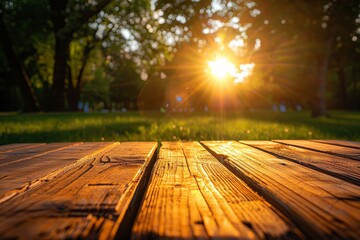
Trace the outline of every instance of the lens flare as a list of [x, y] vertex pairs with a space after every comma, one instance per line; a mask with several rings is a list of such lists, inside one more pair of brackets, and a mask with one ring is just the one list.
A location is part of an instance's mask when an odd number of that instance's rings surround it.
[[231, 76], [235, 74], [236, 73], [236, 69], [235, 66], [224, 57], [221, 57], [217, 58], [213, 61], [209, 61], [208, 64], [211, 74], [217, 79], [222, 80], [226, 78], [227, 76]]
[[223, 80], [229, 78], [233, 79], [233, 83], [235, 84], [243, 82], [247, 78], [252, 74], [253, 69], [255, 65], [254, 63], [242, 64], [240, 64], [238, 68], [226, 58], [224, 57], [219, 57], [214, 60], [208, 62], [208, 66], [211, 74], [213, 75], [216, 80]]

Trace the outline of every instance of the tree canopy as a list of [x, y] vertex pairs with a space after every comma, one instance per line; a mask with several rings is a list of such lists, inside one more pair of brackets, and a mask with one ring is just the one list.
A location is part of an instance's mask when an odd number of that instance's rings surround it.
[[[360, 4], [354, 0], [318, 0], [312, 1], [294, 0], [206, 0], [202, 1], [170, 0], [139, 1], [97, 0], [84, 2], [76, 0], [57, 1], [53, 0], [3, 0], [0, 6], [1, 19], [0, 26], [2, 32], [0, 50], [0, 90], [15, 103], [16, 107], [10, 104], [2, 110], [10, 110], [15, 107], [24, 111], [36, 111], [40, 109], [48, 111], [76, 111], [83, 102], [97, 103], [102, 102], [102, 106], [110, 109], [114, 106], [133, 108], [152, 105], [152, 109], [202, 109], [211, 107], [215, 98], [213, 92], [221, 86], [211, 80], [209, 62], [216, 62], [217, 58], [225, 56], [231, 63], [226, 82], [221, 85], [229, 94], [224, 104], [236, 109], [243, 108], [269, 107], [275, 104], [308, 107], [314, 117], [325, 116], [327, 107], [359, 109]], [[158, 90], [156, 99], [150, 92]]]

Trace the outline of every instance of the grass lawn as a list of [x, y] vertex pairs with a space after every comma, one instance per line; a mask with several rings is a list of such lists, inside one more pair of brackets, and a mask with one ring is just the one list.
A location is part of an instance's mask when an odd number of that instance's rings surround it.
[[137, 112], [117, 113], [86, 113], [20, 114], [0, 114], [0, 144], [27, 142], [51, 142], [74, 141], [140, 141], [151, 140], [155, 141], [174, 140], [260, 140], [283, 139], [338, 139], [360, 141], [360, 112], [352, 112], [338, 111], [330, 112], [332, 118], [311, 119], [308, 112], [297, 113], [293, 112], [285, 113], [276, 113], [268, 111], [258, 111], [222, 117], [216, 114], [200, 115], [195, 114], [183, 116], [143, 116]]

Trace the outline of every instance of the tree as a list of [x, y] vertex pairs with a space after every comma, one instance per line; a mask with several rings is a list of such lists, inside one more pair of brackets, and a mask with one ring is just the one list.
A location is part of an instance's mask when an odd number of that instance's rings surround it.
[[[83, 89], [86, 83], [98, 77], [92, 67], [94, 63], [99, 68], [99, 61], [106, 62], [117, 54], [116, 60], [132, 58], [139, 69], [139, 73], [149, 71], [150, 67], [162, 63], [167, 57], [167, 49], [162, 42], [163, 37], [156, 29], [158, 24], [153, 18], [149, 1], [143, 0], [126, 2], [115, 0], [92, 1], [87, 3], [83, 3], [75, 0], [57, 1], [50, 0], [30, 1], [16, 1], [8, 0], [4, 2], [13, 10], [7, 15], [8, 27], [12, 29], [13, 38], [11, 42], [20, 54], [19, 62], [29, 70], [29, 79], [37, 88], [37, 93], [44, 99], [43, 104], [46, 110], [58, 111], [69, 110], [76, 110]], [[29, 37], [29, 41], [19, 41], [25, 37]], [[39, 18], [34, 17], [31, 13], [38, 14]]]
[[[135, 58], [134, 60], [142, 65], [146, 65], [146, 59], [154, 58], [155, 62], [149, 65], [160, 64], [166, 57], [166, 52], [161, 42], [162, 38], [156, 31], [156, 24], [153, 20], [149, 1], [141, 0], [134, 2], [128, 2], [104, 0], [96, 3], [81, 4], [75, 1], [65, 1], [60, 3], [57, 1], [49, 0], [51, 8], [55, 39], [55, 55], [52, 94], [52, 98], [54, 110], [64, 110], [65, 106], [66, 90], [70, 93], [69, 103], [73, 111], [80, 94], [82, 83], [81, 79], [85, 70], [89, 60], [90, 52], [96, 48], [103, 48], [105, 60], [109, 58], [109, 53], [106, 53], [106, 49], [112, 48], [113, 50], [122, 52], [122, 56], [126, 58], [130, 55]], [[72, 71], [68, 61], [72, 59], [69, 52], [71, 43], [85, 40], [86, 44], [83, 47], [81, 66], [75, 79], [71, 76]], [[66, 79], [69, 81], [66, 85]]]
[[[326, 108], [327, 83], [331, 73], [330, 69], [333, 65], [333, 56], [337, 52], [343, 56], [339, 59], [349, 59], [351, 52], [357, 54], [354, 42], [359, 42], [359, 7], [358, 2], [353, 0], [347, 1], [325, 0], [308, 1], [298, 0], [294, 1], [284, 0], [224, 1], [157, 1], [157, 11], [163, 11], [164, 23], [175, 38], [187, 41], [197, 40], [202, 45], [211, 45], [214, 38], [221, 38], [225, 47], [234, 39], [239, 39], [243, 41], [243, 45], [238, 50], [237, 56], [240, 62], [246, 60], [257, 63], [255, 71], [268, 72], [264, 77], [264, 84], [270, 79], [283, 90], [277, 92], [278, 98], [286, 98], [292, 101], [302, 102], [306, 101], [310, 107], [312, 116], [317, 117], [327, 115]], [[346, 75], [340, 66], [346, 63], [335, 63], [339, 80], [343, 89], [342, 97], [346, 99]], [[346, 51], [341, 46], [351, 46]]]
[[[351, 36], [356, 30], [356, 18], [359, 11], [359, 7], [356, 1], [336, 1], [328, 0], [306, 1], [290, 1], [286, 0], [278, 1], [272, 1], [256, 1], [256, 7], [261, 14], [254, 20], [256, 24], [250, 28], [250, 32], [261, 40], [261, 44], [266, 46], [271, 38], [272, 47], [265, 48], [262, 46], [259, 53], [260, 56], [268, 55], [274, 60], [282, 56], [278, 54], [290, 54], [286, 57], [292, 57], [295, 61], [293, 65], [303, 70], [302, 75], [307, 77], [296, 84], [307, 86], [306, 92], [310, 103], [312, 116], [317, 117], [327, 115], [326, 110], [326, 86], [329, 75], [329, 70], [330, 62], [337, 47], [339, 39], [349, 41]], [[282, 49], [284, 45], [291, 46], [297, 52], [286, 52]]]
[[51, 17], [55, 39], [54, 69], [53, 74], [53, 83], [51, 93], [51, 98], [52, 110], [57, 111], [65, 111], [65, 106], [66, 92], [65, 85], [66, 75], [69, 57], [70, 44], [73, 39], [75, 32], [85, 24], [89, 22], [89, 20], [97, 14], [107, 5], [112, 1], [110, 0], [104, 0], [91, 4], [93, 3], [82, 4], [75, 1], [63, 0], [65, 1], [48, 0], [51, 12]]
[[[105, 85], [111, 84], [125, 87], [118, 91], [131, 92], [124, 83], [141, 76], [142, 80], [159, 78], [175, 76], [169, 86], [181, 86], [180, 82], [187, 82], [186, 78], [180, 81], [173, 70], [159, 67], [169, 60], [171, 55], [179, 55], [180, 46], [191, 45], [197, 52], [193, 57], [209, 59], [216, 53], [227, 55], [237, 65], [252, 62], [256, 63], [255, 71], [260, 73], [254, 75], [252, 88], [240, 88], [250, 92], [242, 96], [249, 96], [256, 90], [272, 101], [304, 102], [304, 96], [311, 106], [313, 116], [321, 116], [326, 114], [326, 96], [330, 90], [343, 98], [343, 106], [347, 106], [351, 99], [356, 99], [357, 83], [357, 61], [359, 54], [359, 7], [357, 1], [321, 0], [310, 1], [296, 0], [226, 0], [184, 1], [158, 0], [153, 2], [142, 0], [135, 1], [101, 0], [82, 2], [75, 0], [58, 1], [54, 0], [22, 1], [5, 0], [5, 3], [13, 9], [5, 15], [6, 28], [11, 29], [11, 43], [16, 50], [19, 61], [27, 71], [29, 86], [33, 85], [41, 100], [45, 98], [47, 89], [51, 92], [49, 99], [43, 103], [49, 102], [51, 109], [56, 111], [76, 110], [82, 91], [90, 81], [95, 81], [98, 87], [103, 80]], [[126, 72], [122, 67], [125, 62], [131, 62], [131, 67], [135, 72]], [[341, 87], [331, 89], [327, 88], [328, 78]], [[26, 36], [31, 36], [31, 41], [18, 41]], [[271, 91], [259, 89], [271, 84]], [[40, 16], [41, 21], [32, 16], [33, 12]], [[178, 62], [174, 59], [169, 68]], [[197, 78], [194, 71], [191, 78]], [[201, 62], [199, 69], [205, 68]], [[135, 91], [138, 85], [134, 83]]]
[[127, 60], [120, 63], [118, 68], [114, 75], [114, 80], [110, 84], [110, 99], [112, 103], [120, 103], [124, 107], [128, 109], [133, 109], [137, 108], [137, 102], [138, 96], [142, 87], [143, 87], [144, 83], [136, 69], [137, 66], [131, 61]]
[[6, 27], [4, 20], [4, 14], [5, 10], [4, 6], [0, 3], [0, 32], [2, 33], [0, 39], [3, 49], [5, 55], [11, 70], [13, 77], [16, 81], [21, 93], [23, 102], [23, 112], [35, 112], [40, 110], [40, 108], [35, 95], [32, 87], [27, 73], [22, 63], [18, 58]]
[[338, 34], [335, 39], [334, 44], [333, 53], [330, 64], [330, 70], [332, 74], [333, 83], [332, 96], [331, 94], [333, 104], [344, 109], [357, 108], [359, 103], [358, 98], [356, 98], [356, 86], [357, 84], [356, 71], [360, 58], [360, 54], [359, 50], [360, 44], [360, 15], [359, 17], [360, 8], [357, 4], [357, 1], [347, 1], [339, 5], [336, 6], [336, 12], [332, 14], [332, 18], [328, 20], [334, 25], [337, 24], [337, 32], [341, 32], [346, 34]]

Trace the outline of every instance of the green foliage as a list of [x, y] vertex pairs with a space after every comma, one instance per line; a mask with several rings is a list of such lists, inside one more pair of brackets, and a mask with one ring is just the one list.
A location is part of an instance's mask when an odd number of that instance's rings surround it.
[[82, 98], [81, 98], [83, 102], [88, 102], [93, 106], [99, 103], [104, 105], [103, 106], [102, 108], [108, 108], [109, 100], [110, 82], [108, 78], [107, 79], [105, 75], [104, 68], [102, 67], [94, 67], [92, 71], [92, 80], [85, 85], [82, 91]]
[[137, 98], [142, 87], [144, 83], [139, 74], [136, 70], [136, 66], [133, 62], [125, 61], [116, 71], [114, 75], [114, 79], [110, 85], [110, 96], [111, 102], [116, 103], [120, 103], [128, 109], [135, 109], [137, 102]]
[[[43, 104], [47, 104], [49, 95], [56, 98], [69, 94], [67, 101], [77, 101], [77, 97], [85, 85], [93, 80], [99, 81], [100, 78], [96, 77], [93, 68], [104, 65], [105, 69], [101, 70], [106, 74], [106, 81], [114, 81], [122, 74], [117, 71], [117, 62], [130, 61], [136, 64], [137, 74], [146, 73], [150, 75], [157, 67], [165, 62], [168, 57], [168, 49], [161, 34], [158, 30], [158, 22], [154, 19], [150, 1], [145, 0], [135, 1], [104, 0], [100, 1], [83, 2], [75, 0], [71, 0], [59, 2], [50, 0], [30, 1], [19, 1], [7, 0], [0, 3], [4, 5], [7, 26], [11, 31], [11, 37], [20, 59], [29, 75], [32, 83]], [[60, 50], [55, 49], [56, 41], [62, 38], [69, 40]], [[8, 71], [8, 66], [1, 60], [0, 71]], [[60, 73], [54, 71], [54, 62], [63, 69]], [[70, 44], [70, 52], [67, 52], [66, 44]], [[101, 86], [110, 86], [106, 83]], [[56, 92], [61, 90], [65, 93]], [[60, 82], [56, 86], [55, 82]]]
[[[49, 23], [50, 16], [48, 10], [44, 7], [48, 2], [44, 0], [36, 1], [27, 1], [23, 0], [17, 1], [8, 0], [0, 2], [4, 9], [4, 20], [10, 36], [9, 36], [18, 58], [22, 62], [29, 77], [32, 85], [39, 96], [43, 96], [48, 89], [47, 87], [51, 85], [51, 77], [52, 71], [50, 65], [51, 63], [53, 43], [52, 45], [51, 26]], [[9, 110], [19, 110], [21, 106], [15, 93], [16, 91], [10, 90], [7, 95], [11, 102], [18, 102], [14, 107], [13, 103]], [[0, 61], [0, 72], [5, 73], [10, 70], [10, 66], [8, 66], [8, 62], [4, 57], [2, 53], [2, 47], [0, 44], [0, 58], [5, 60]], [[8, 82], [16, 82], [10, 74], [6, 76]]]
[[307, 112], [276, 113], [265, 111], [236, 114], [230, 114], [226, 117], [220, 117], [216, 115], [199, 115], [195, 114], [188, 116], [169, 116], [159, 115], [151, 117], [145, 117], [137, 113], [110, 113], [106, 114], [96, 113], [37, 114], [31, 115], [0, 115], [0, 144], [19, 142], [47, 142], [70, 141], [137, 141], [194, 140], [260, 140], [283, 139], [339, 139], [360, 141], [360, 112], [331, 112], [332, 118], [310, 119]]
[[[329, 106], [343, 108], [359, 108], [359, 89], [360, 31], [359, 5], [357, 0], [338, 1], [332, 0], [296, 1], [286, 0], [204, 0], [200, 1], [170, 0], [159, 0], [155, 1], [141, 0], [132, 1], [110, 0], [81, 1], [75, 0], [4, 0], [5, 17], [16, 51], [30, 76], [31, 81], [44, 106], [48, 101], [49, 94], [56, 96], [67, 96], [68, 106], [75, 106], [80, 95], [84, 101], [98, 102], [135, 102], [139, 93], [144, 109], [157, 109], [163, 105], [169, 86], [182, 85], [200, 86], [199, 78], [204, 78], [203, 74], [204, 62], [218, 54], [227, 55], [235, 65], [252, 62], [256, 64], [254, 75], [245, 84], [236, 86], [238, 96], [260, 106], [266, 106], [284, 101], [290, 104], [312, 105], [309, 103], [325, 101], [325, 95]], [[59, 56], [65, 58], [61, 65], [66, 74], [58, 74], [54, 73], [55, 47], [56, 36], [61, 36], [69, 40], [70, 49], [69, 56], [65, 47], [59, 50]], [[53, 93], [55, 75], [65, 77], [58, 88], [65, 93]], [[7, 75], [9, 68], [4, 61], [0, 61], [1, 78]], [[200, 92], [206, 88], [201, 87], [194, 99], [201, 95], [206, 99], [207, 94]], [[194, 51], [188, 52], [182, 49], [183, 45], [190, 45]], [[159, 93], [156, 99], [151, 93], [156, 87]], [[234, 40], [243, 41], [241, 45], [231, 46]], [[56, 24], [53, 16], [60, 16]], [[192, 69], [182, 67], [190, 64]], [[149, 78], [148, 84], [141, 81]], [[179, 57], [187, 54], [187, 59]], [[9, 86], [1, 85], [2, 90]], [[11, 100], [16, 102], [17, 96]]]
[[[319, 103], [325, 105], [325, 97], [334, 95], [334, 88], [327, 88], [327, 84], [333, 79], [340, 85], [345, 81], [335, 77], [340, 69], [358, 62], [359, 54], [356, 50], [359, 46], [359, 17], [360, 9], [357, 1], [330, 1], [326, 0], [306, 1], [274, 0], [270, 1], [256, 1], [255, 8], [259, 9], [261, 14], [253, 19], [253, 26], [246, 32], [261, 41], [261, 48], [252, 57], [257, 65], [257, 70], [261, 72], [268, 71], [268, 78], [263, 79], [267, 82], [269, 78], [283, 89], [283, 93], [275, 92], [273, 94], [288, 101], [307, 102], [315, 111]], [[350, 93], [345, 85], [342, 94], [337, 94], [337, 98], [333, 97], [327, 101], [329, 107], [339, 107], [346, 97], [346, 93]]]

